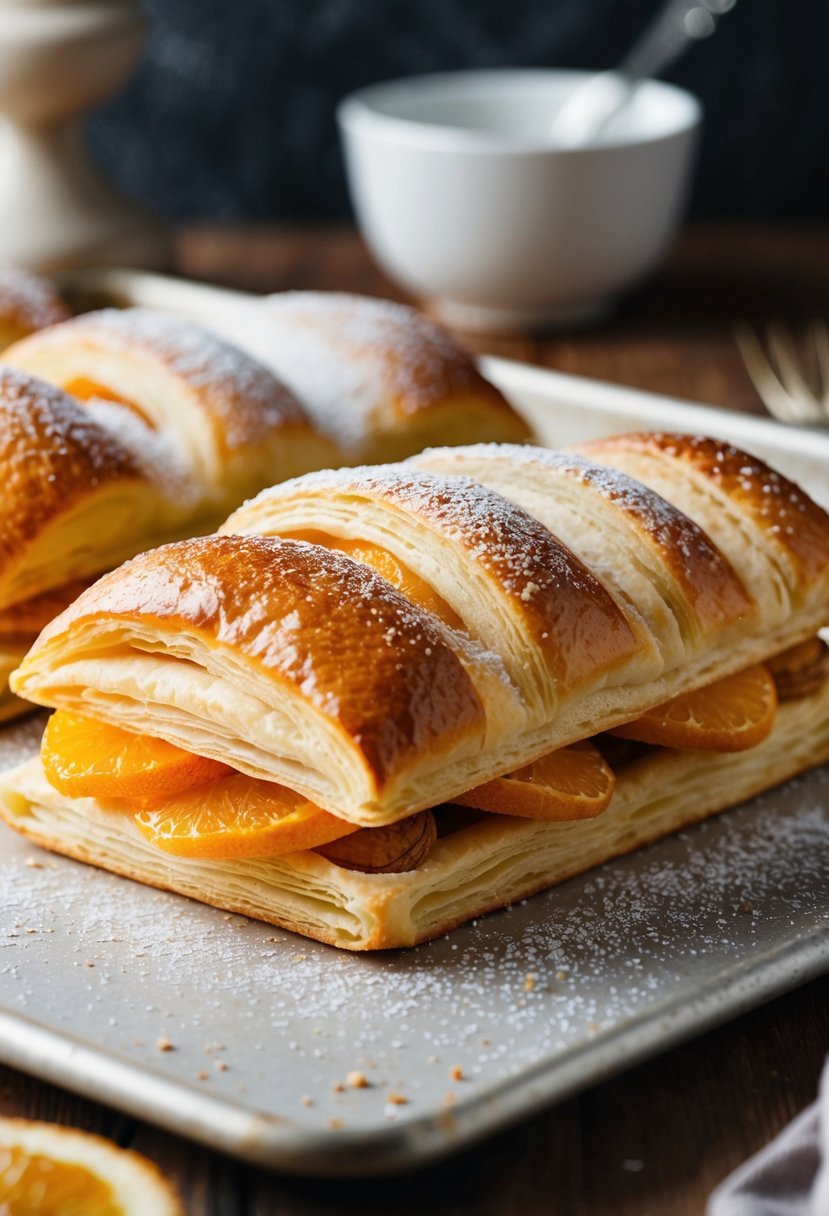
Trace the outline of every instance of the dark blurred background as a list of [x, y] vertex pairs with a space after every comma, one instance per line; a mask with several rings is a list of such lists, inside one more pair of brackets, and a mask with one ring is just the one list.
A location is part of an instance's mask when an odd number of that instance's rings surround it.
[[[458, 68], [526, 65], [601, 68], [614, 65], [661, 0], [145, 0], [151, 31], [144, 60], [126, 91], [92, 119], [89, 135], [93, 152], [127, 191], [169, 217], [209, 219], [338, 219], [349, 214], [334, 117], [335, 102], [348, 91], [383, 78]], [[667, 77], [699, 95], [707, 117], [692, 213], [707, 217], [817, 218], [829, 213], [829, 0], [739, 0], [712, 39], [695, 47]]]

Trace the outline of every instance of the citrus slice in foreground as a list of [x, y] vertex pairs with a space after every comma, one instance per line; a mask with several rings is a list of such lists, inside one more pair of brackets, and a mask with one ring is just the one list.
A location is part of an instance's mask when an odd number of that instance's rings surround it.
[[655, 708], [633, 721], [615, 728], [609, 733], [646, 743], [680, 749], [731, 752], [746, 750], [762, 742], [769, 734], [774, 722], [778, 700], [774, 679], [765, 664], [758, 664], [690, 693], [681, 695]]
[[183, 1216], [183, 1208], [174, 1190], [151, 1162], [135, 1153], [121, 1149], [106, 1139], [57, 1125], [18, 1119], [0, 1119], [0, 1211], [6, 1216]]
[[584, 742], [553, 751], [510, 775], [498, 778], [452, 799], [456, 803], [495, 813], [518, 817], [553, 821], [592, 818], [604, 811], [610, 802], [616, 784], [612, 770], [592, 744]]
[[321, 809], [297, 793], [274, 783], [234, 773], [210, 784], [169, 799], [162, 805], [142, 810], [135, 815], [136, 824], [143, 835], [164, 851], [193, 858], [229, 858], [277, 856], [318, 847], [357, 831], [358, 827]]
[[73, 711], [58, 710], [49, 718], [43, 738], [41, 755], [45, 776], [52, 786], [68, 796], [132, 799], [156, 801], [217, 778], [231, 771], [229, 767], [217, 761], [192, 754], [160, 739], [132, 733], [119, 727]]

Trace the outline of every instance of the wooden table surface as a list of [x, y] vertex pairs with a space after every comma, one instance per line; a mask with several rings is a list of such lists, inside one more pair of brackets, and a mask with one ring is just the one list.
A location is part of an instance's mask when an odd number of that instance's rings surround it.
[[[562, 1104], [447, 1161], [409, 1175], [362, 1183], [297, 1180], [259, 1171], [7, 1069], [0, 1069], [1, 1114], [51, 1119], [101, 1132], [150, 1155], [180, 1185], [190, 1216], [423, 1216], [448, 1216], [703, 1216], [707, 1194], [720, 1179], [764, 1144], [815, 1096], [818, 1076], [829, 1045], [829, 980], [828, 976]], [[567, 336], [471, 341], [471, 346], [576, 373], [718, 405], [759, 412], [761, 408], [735, 351], [731, 334], [735, 319], [800, 321], [829, 315], [829, 231], [718, 227], [687, 231], [660, 274], [635, 293], [602, 327]], [[352, 231], [345, 229], [201, 228], [180, 232], [176, 244], [176, 266], [182, 274], [255, 290], [317, 288], [397, 295], [372, 264]]]

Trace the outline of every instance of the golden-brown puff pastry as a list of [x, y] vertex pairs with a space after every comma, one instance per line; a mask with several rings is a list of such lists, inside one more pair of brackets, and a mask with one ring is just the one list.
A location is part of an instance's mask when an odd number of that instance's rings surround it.
[[50, 283], [39, 277], [19, 268], [0, 268], [0, 351], [27, 335], [67, 319], [69, 311]]
[[[805, 542], [783, 531], [772, 534], [780, 559], [747, 588], [711, 537], [653, 491], [575, 457], [506, 449], [513, 480], [496, 491], [465, 475], [422, 469], [411, 464], [310, 475], [267, 492], [230, 517], [222, 535], [174, 545], [142, 556], [96, 583], [46, 629], [12, 681], [15, 693], [40, 704], [78, 709], [228, 763], [243, 772], [287, 785], [342, 818], [367, 826], [386, 824], [447, 800], [550, 751], [637, 717], [649, 708], [793, 646], [829, 621], [829, 517], [792, 486], [785, 489], [812, 538], [810, 562], [785, 562]], [[353, 539], [391, 556], [438, 614], [411, 598], [341, 549]], [[571, 489], [606, 542], [596, 550], [562, 508], [566, 542], [541, 520], [541, 503], [567, 501]], [[750, 496], [759, 512], [779, 476], [755, 463]], [[519, 505], [533, 459], [539, 500]], [[782, 577], [790, 603], [784, 618], [775, 610]], [[677, 439], [676, 478], [687, 476], [682, 443]]]
[[343, 293], [281, 292], [223, 319], [221, 330], [268, 365], [297, 395], [320, 430], [337, 442], [340, 465], [399, 460], [432, 444], [455, 444], [475, 441], [520, 442], [530, 437], [530, 429], [496, 388], [482, 377], [472, 360], [441, 327], [410, 307], [384, 300]]

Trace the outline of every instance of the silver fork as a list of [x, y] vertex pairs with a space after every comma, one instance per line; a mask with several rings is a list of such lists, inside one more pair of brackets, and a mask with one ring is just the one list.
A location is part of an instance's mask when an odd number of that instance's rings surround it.
[[789, 329], [779, 322], [768, 323], [763, 343], [754, 329], [746, 323], [739, 323], [735, 328], [735, 339], [752, 382], [770, 414], [782, 422], [818, 425], [829, 425], [829, 328], [825, 322], [815, 320], [808, 325], [801, 341], [796, 341]]

